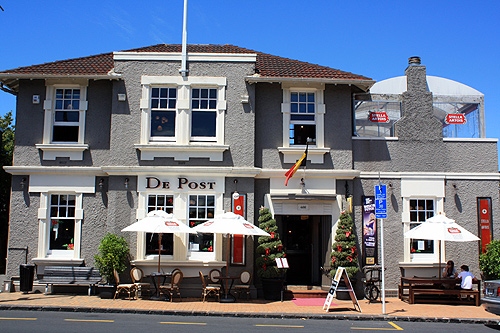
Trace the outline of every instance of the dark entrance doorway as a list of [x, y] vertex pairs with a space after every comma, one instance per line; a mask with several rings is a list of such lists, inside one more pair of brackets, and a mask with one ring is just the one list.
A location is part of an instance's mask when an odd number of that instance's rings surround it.
[[321, 285], [321, 274], [320, 267], [327, 265], [329, 266], [329, 262], [331, 229], [331, 216], [293, 215], [282, 215], [275, 217], [277, 221], [282, 241], [285, 248], [290, 268], [287, 273], [287, 283], [293, 285]]

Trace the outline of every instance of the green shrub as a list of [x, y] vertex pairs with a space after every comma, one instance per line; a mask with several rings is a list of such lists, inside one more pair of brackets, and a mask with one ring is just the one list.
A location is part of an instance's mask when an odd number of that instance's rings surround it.
[[484, 275], [486, 279], [500, 279], [500, 240], [495, 240], [487, 245], [487, 250], [485, 253], [480, 255], [479, 264], [480, 268]]
[[102, 276], [106, 279], [107, 283], [113, 284], [116, 282], [114, 276], [113, 270], [115, 270], [119, 273], [122, 273], [127, 267], [130, 255], [128, 244], [125, 239], [114, 234], [108, 233], [101, 241], [98, 250], [98, 254], [94, 256], [97, 268], [98, 268]]

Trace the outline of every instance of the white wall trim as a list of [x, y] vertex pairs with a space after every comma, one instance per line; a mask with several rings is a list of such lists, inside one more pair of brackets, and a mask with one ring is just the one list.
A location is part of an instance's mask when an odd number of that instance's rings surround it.
[[170, 144], [135, 144], [134, 147], [141, 151], [141, 160], [154, 160], [154, 158], [163, 157], [172, 157], [176, 161], [189, 161], [190, 158], [209, 158], [210, 161], [223, 161], [223, 152], [229, 149], [229, 145], [221, 145], [213, 144], [209, 145], [197, 144], [184, 145]]
[[397, 137], [360, 137], [354, 136], [353, 135], [352, 140], [359, 141], [397, 141], [400, 139]]
[[67, 157], [71, 160], [83, 160], [83, 152], [89, 149], [89, 144], [35, 144], [36, 148], [42, 150], [43, 154], [43, 160], [54, 160], [58, 157]]
[[[227, 53], [187, 53], [187, 61], [223, 62], [256, 62], [257, 58], [257, 54], [250, 53], [246, 54]], [[114, 60], [147, 61], [181, 61], [182, 57], [182, 53], [158, 52], [114, 52], [113, 55]]]
[[[298, 159], [300, 159], [303, 154], [305, 150], [305, 146], [301, 147], [293, 146], [295, 147], [278, 147], [278, 151], [284, 155], [283, 163], [296, 163]], [[324, 155], [330, 152], [330, 148], [321, 148], [309, 147], [308, 149], [307, 160], [314, 164], [324, 164]]]
[[488, 142], [495, 143], [499, 141], [499, 139], [497, 138], [443, 138], [443, 141], [446, 142]]
[[[409, 172], [380, 172], [380, 178], [383, 179], [387, 178], [392, 179], [406, 178], [411, 179], [428, 179], [432, 178], [436, 179], [477, 180], [500, 180], [500, 173], [447, 173], [425, 172], [417, 172], [413, 173]], [[379, 172], [371, 172], [361, 171], [358, 178], [367, 179], [379, 179]]]

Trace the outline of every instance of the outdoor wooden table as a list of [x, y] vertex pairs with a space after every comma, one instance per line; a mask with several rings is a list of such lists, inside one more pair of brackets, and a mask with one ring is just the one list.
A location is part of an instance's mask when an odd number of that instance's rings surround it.
[[[150, 277], [153, 283], [154, 288], [155, 288], [156, 297], [159, 301], [160, 297], [159, 286], [165, 284], [166, 280], [168, 277], [172, 277], [172, 273], [170, 272], [154, 272], [149, 275], [146, 277]], [[163, 277], [161, 284], [157, 283], [157, 279], [159, 283], [159, 278], [160, 278]]]
[[[444, 303], [465, 303], [469, 301], [470, 296], [474, 296], [474, 302], [476, 306], [480, 306], [480, 299], [481, 281], [477, 279], [474, 279], [473, 283], [478, 285], [477, 290], [468, 290], [460, 289], [460, 279], [427, 277], [402, 277], [400, 286], [399, 287], [399, 296], [401, 300], [408, 299], [409, 304], [415, 304], [415, 295], [427, 295], [439, 297], [441, 295], [453, 296], [454, 295], [459, 297], [455, 300], [451, 299], [439, 299], [441, 298], [425, 299], [429, 302]], [[467, 296], [467, 300], [462, 300], [462, 296]], [[447, 284], [451, 288], [446, 288]]]
[[[230, 293], [235, 280], [239, 279], [239, 276], [219, 276], [219, 280], [220, 280], [223, 292], [225, 294], [224, 298], [220, 298], [220, 302], [224, 303], [235, 302], [235, 297], [232, 295]], [[229, 288], [227, 286], [230, 279], [231, 281]]]

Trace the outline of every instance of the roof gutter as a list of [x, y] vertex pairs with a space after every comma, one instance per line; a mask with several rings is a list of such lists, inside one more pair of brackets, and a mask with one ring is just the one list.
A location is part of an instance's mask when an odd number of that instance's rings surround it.
[[315, 83], [350, 85], [354, 85], [365, 91], [369, 90], [376, 82], [375, 80], [367, 80], [345, 79], [339, 79], [317, 78], [291, 77], [270, 77], [252, 76], [248, 76], [244, 79], [250, 83], [257, 83], [261, 82], [274, 83], [290, 82], [309, 83]]

